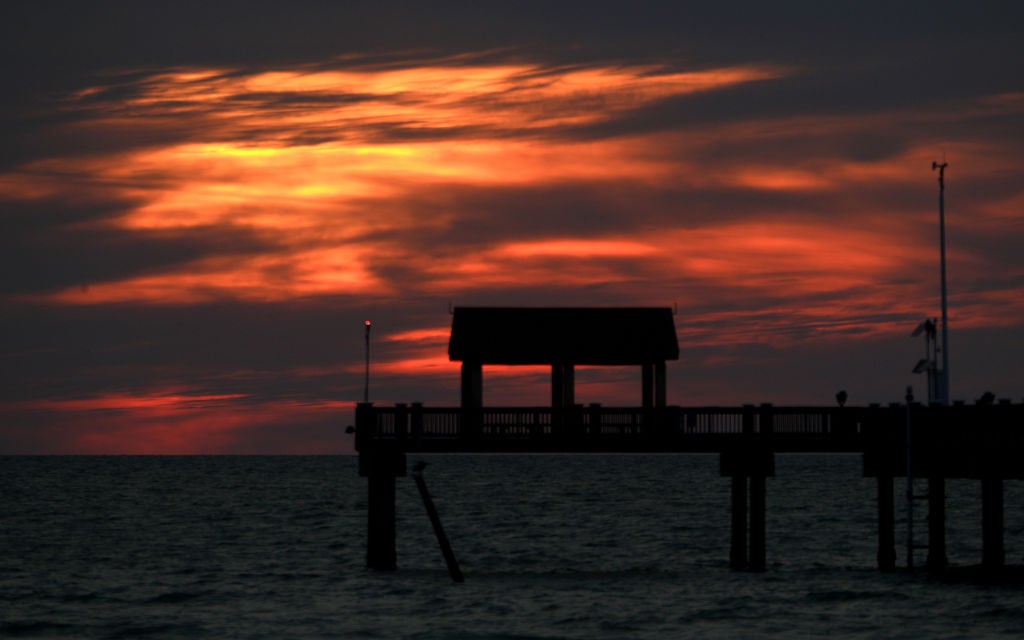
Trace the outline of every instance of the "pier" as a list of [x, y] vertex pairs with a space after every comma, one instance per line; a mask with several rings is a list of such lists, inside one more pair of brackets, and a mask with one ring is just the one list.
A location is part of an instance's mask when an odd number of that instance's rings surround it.
[[[368, 482], [367, 566], [376, 569], [395, 570], [395, 481], [406, 474], [408, 453], [718, 453], [720, 474], [731, 481], [729, 566], [735, 569], [765, 570], [768, 544], [765, 529], [767, 478], [774, 475], [776, 453], [849, 453], [862, 455], [864, 476], [877, 479], [878, 567], [886, 572], [896, 569], [894, 479], [910, 474], [928, 481], [928, 495], [906, 497], [927, 499], [926, 544], [908, 543], [909, 559], [915, 547], [927, 551], [926, 567], [937, 572], [947, 568], [945, 532], [945, 480], [977, 479], [982, 488], [983, 569], [997, 571], [1004, 566], [1003, 482], [1024, 477], [1024, 404], [1007, 401], [927, 406], [915, 403], [861, 406], [776, 406], [768, 404], [731, 407], [682, 407], [665, 403], [665, 361], [679, 358], [670, 309], [513, 309], [471, 308], [455, 310], [449, 356], [462, 363], [462, 401], [459, 407], [429, 407], [416, 403], [382, 407], [365, 401], [356, 406], [355, 429], [360, 473]], [[551, 366], [552, 405], [541, 407], [487, 407], [483, 401], [482, 371], [486, 364], [546, 364]], [[643, 372], [639, 407], [623, 407], [574, 404], [574, 365], [640, 366]]]

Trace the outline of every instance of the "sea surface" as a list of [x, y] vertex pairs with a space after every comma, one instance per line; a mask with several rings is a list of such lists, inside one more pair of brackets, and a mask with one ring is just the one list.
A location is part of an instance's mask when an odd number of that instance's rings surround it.
[[[777, 456], [776, 477], [768, 479], [768, 571], [756, 573], [729, 571], [729, 480], [719, 476], [717, 456], [431, 456], [424, 474], [466, 581], [452, 583], [412, 477], [398, 479], [398, 572], [376, 572], [365, 569], [366, 487], [353, 457], [0, 457], [0, 637], [57, 638], [460, 638], [476, 639], [763, 638], [1017, 638], [1024, 632], [1024, 587], [1019, 580], [997, 585], [934, 579], [922, 571], [883, 574], [876, 570], [875, 485], [862, 477], [859, 456]], [[978, 564], [981, 554], [979, 483], [953, 480], [947, 484], [949, 559], [956, 566]], [[1006, 547], [1008, 564], [1024, 565], [1024, 486], [1006, 482]], [[898, 518], [897, 540], [902, 544], [904, 520]], [[897, 506], [903, 506], [901, 483], [897, 481]]]

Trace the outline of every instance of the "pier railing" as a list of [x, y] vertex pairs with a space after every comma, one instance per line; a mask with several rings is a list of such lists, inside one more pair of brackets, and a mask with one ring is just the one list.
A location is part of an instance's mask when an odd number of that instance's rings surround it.
[[356, 406], [356, 447], [359, 452], [381, 447], [397, 451], [448, 452], [620, 451], [683, 452], [716, 452], [751, 446], [774, 452], [862, 452], [871, 454], [865, 463], [870, 469], [878, 465], [898, 471], [902, 468], [909, 420], [914, 447], [929, 458], [967, 459], [972, 468], [983, 469], [993, 454], [973, 457], [972, 451], [997, 452], [999, 467], [1015, 466], [1024, 469], [1018, 461], [1024, 457], [1024, 404], [1003, 403], [988, 405], [923, 406], [918, 404], [857, 407], [746, 405], [735, 407], [608, 407], [600, 405], [580, 405], [563, 409], [547, 407], [428, 407], [417, 404], [380, 407], [367, 403]]
[[361, 403], [357, 409], [357, 450], [383, 443], [407, 451], [599, 451], [604, 450], [717, 451], [741, 441], [771, 441], [773, 450], [860, 451], [865, 421], [900, 423], [900, 408], [870, 408], [871, 416], [865, 415], [867, 409], [830, 407], [776, 407], [769, 405], [730, 407], [607, 407], [599, 405], [580, 405], [562, 410], [545, 407], [506, 407], [462, 408], [426, 407], [418, 404], [381, 407]]

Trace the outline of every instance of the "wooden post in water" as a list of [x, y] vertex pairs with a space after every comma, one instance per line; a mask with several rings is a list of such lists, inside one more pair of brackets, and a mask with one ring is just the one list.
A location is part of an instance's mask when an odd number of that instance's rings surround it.
[[997, 570], [1003, 568], [1005, 562], [1004, 539], [1004, 501], [1003, 479], [998, 477], [981, 479], [982, 501], [982, 527], [983, 549], [982, 566], [988, 570]]

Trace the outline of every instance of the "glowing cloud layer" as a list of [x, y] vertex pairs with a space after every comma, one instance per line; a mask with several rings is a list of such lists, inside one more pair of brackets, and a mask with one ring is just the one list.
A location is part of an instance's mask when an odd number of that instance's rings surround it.
[[[937, 153], [947, 152], [956, 168], [956, 215], [949, 220], [956, 277], [954, 322], [961, 328], [1019, 327], [1024, 316], [1022, 190], [1005, 175], [1021, 150], [986, 124], [1024, 116], [1022, 92], [985, 95], [956, 105], [901, 106], [840, 115], [799, 108], [725, 116], [720, 104], [742, 103], [761, 88], [798, 80], [808, 71], [794, 66], [751, 64], [686, 69], [646, 65], [557, 65], [467, 57], [371, 64], [351, 57], [320, 65], [265, 68], [194, 67], [112, 73], [61, 100], [56, 134], [86, 141], [77, 151], [41, 156], [0, 173], [0, 204], [17, 213], [35, 254], [48, 251], [60, 264], [37, 285], [11, 282], [5, 303], [88, 313], [98, 308], [166, 308], [342, 303], [401, 314], [420, 304], [383, 334], [373, 373], [388, 380], [453, 379], [455, 371], [445, 356], [446, 316], [422, 312], [427, 303], [616, 304], [678, 305], [680, 338], [686, 348], [789, 347], [815, 341], [834, 343], [900, 333], [935, 305], [934, 178], [926, 171]], [[362, 360], [351, 352], [346, 361], [269, 367], [266, 374], [316, 380], [346, 375], [351, 381], [317, 409], [295, 398], [272, 402], [255, 394], [218, 392], [216, 375], [170, 390], [161, 384], [16, 403], [19, 412], [82, 416], [66, 450], [177, 452], [236, 449], [246, 427], [343, 406], [355, 397]], [[510, 397], [526, 397], [543, 372], [494, 370]], [[610, 398], [620, 372], [583, 372], [580, 388]], [[147, 444], [132, 447], [121, 440], [134, 421]], [[75, 268], [81, 238], [84, 255], [103, 269]], [[242, 367], [223, 379], [250, 380]]]

